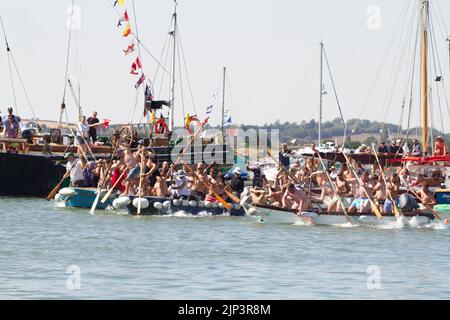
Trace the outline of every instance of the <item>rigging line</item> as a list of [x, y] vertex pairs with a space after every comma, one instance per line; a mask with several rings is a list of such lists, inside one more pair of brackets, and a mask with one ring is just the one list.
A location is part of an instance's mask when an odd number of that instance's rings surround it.
[[[430, 43], [431, 41], [430, 51], [432, 52], [433, 64], [434, 68], [435, 76], [442, 76], [442, 70], [436, 42], [435, 29], [435, 27], [432, 20], [430, 20]], [[437, 94], [439, 109], [440, 107], [441, 112], [442, 132], [445, 133], [443, 124], [441, 100], [439, 87], [439, 83], [436, 83]], [[447, 96], [445, 90], [445, 88], [442, 77], [439, 82], [441, 82], [444, 90], [443, 94], [445, 98], [445, 100], [447, 104], [447, 109], [449, 112], [449, 117], [450, 115], [450, 109], [448, 103]], [[439, 70], [438, 69], [439, 66]]]
[[[443, 12], [441, 9], [439, 1], [433, 1], [430, 5], [432, 8], [433, 12], [435, 12], [436, 17], [444, 37], [444, 38], [447, 36], [448, 32], [448, 28], [445, 21], [446, 21], [443, 16], [442, 13]], [[436, 5], [436, 11], [434, 10], [434, 5]], [[441, 27], [441, 22], [443, 27], [442, 29]], [[437, 11], [438, 14], [436, 14], [436, 12]]]
[[362, 114], [365, 110], [372, 94], [377, 81], [380, 75], [389, 54], [392, 48], [400, 26], [405, 18], [412, 2], [406, 0], [402, 15], [399, 18], [394, 29], [394, 31], [390, 40], [388, 43], [386, 50], [382, 58], [376, 73], [369, 88], [368, 94], [367, 94], [362, 107], [358, 118], [356, 122], [353, 130], [355, 130], [361, 118]]
[[191, 83], [189, 75], [185, 57], [184, 50], [181, 38], [181, 34], [179, 24], [177, 28], [178, 30], [179, 47], [181, 47], [181, 51], [183, 59], [186, 76], [188, 84], [189, 91], [192, 104], [195, 114], [197, 114], [196, 106], [195, 103], [192, 90]]
[[[168, 62], [172, 55], [171, 44], [169, 44], [167, 48], [166, 55], [164, 63], [167, 66], [169, 62]], [[161, 79], [158, 96], [161, 97], [161, 94], [163, 87], [164, 82], [166, 75], [167, 74], [163, 73]], [[172, 76], [173, 75], [169, 74], [169, 82], [170, 80]], [[169, 95], [167, 96], [170, 96], [170, 84], [169, 87]], [[156, 77], [155, 80], [156, 82]]]
[[[166, 36], [164, 43], [162, 53], [161, 51], [160, 59], [158, 60], [162, 61], [164, 54], [165, 53], [167, 44], [170, 36], [169, 33], [172, 27], [172, 22], [169, 27], [169, 31]], [[153, 83], [156, 83], [157, 76], [159, 72], [160, 67], [158, 65], [154, 76]], [[164, 62], [167, 63], [167, 62], [168, 61]], [[173, 22], [173, 17], [172, 20]]]
[[[346, 70], [349, 65], [353, 59], [356, 54], [359, 50], [367, 37], [371, 31], [371, 30], [367, 28], [366, 32], [360, 40], [355, 48], [349, 58], [346, 62], [336, 78], [337, 82], [338, 81]], [[386, 0], [382, 6], [381, 9], [384, 9], [389, 2], [390, 2], [390, 0]]]
[[333, 76], [331, 72], [331, 70], [326, 52], [325, 47], [323, 47], [323, 50], [326, 63], [329, 74], [333, 88], [333, 89], [335, 96], [336, 102], [338, 106], [339, 112], [343, 123], [345, 126], [345, 119], [344, 119], [340, 103], [337, 93]]
[[[386, 95], [384, 103], [384, 112], [382, 117], [383, 121], [381, 122], [386, 122], [388, 114], [390, 104], [391, 105], [397, 86], [398, 81], [403, 64], [406, 60], [404, 58], [408, 47], [410, 43], [411, 37], [408, 37], [408, 31], [414, 24], [414, 9], [411, 16], [410, 24], [405, 25], [404, 35], [405, 41], [401, 51], [401, 47], [398, 48], [397, 55], [399, 55], [399, 62], [397, 65], [396, 70], [393, 74], [393, 76], [390, 81], [389, 90], [390, 92]], [[400, 40], [404, 37], [401, 35]], [[407, 27], [410, 25], [410, 28]]]
[[177, 47], [178, 58], [179, 76], [179, 80], [180, 86], [179, 84], [181, 94], [182, 110], [183, 117], [186, 115], [185, 108], [184, 98], [183, 81], [181, 65], [180, 47], [179, 42], [179, 36], [174, 38], [178, 41], [177, 42], [178, 46]]
[[[137, 41], [139, 46], [139, 44], [140, 44], [144, 50], [144, 51], [148, 53], [153, 60], [160, 66], [162, 70], [169, 74], [170, 74], [161, 64], [157, 59], [145, 45], [140, 39], [137, 35], [132, 29], [131, 32], [131, 33]], [[111, 0], [105, 0], [112, 8], [115, 12], [118, 17], [121, 18], [122, 16], [114, 6], [114, 4], [109, 1]]]
[[65, 69], [65, 73], [64, 84], [65, 82], [64, 88], [63, 97], [62, 100], [64, 104], [67, 88], [67, 81], [69, 64], [70, 54], [71, 40], [72, 36], [73, 18], [74, 10], [75, 0], [72, 0], [71, 11], [70, 21], [69, 30], [69, 34], [67, 50], [66, 63]]
[[0, 14], [0, 21], [1, 23], [4, 36], [6, 47], [8, 59], [9, 72], [10, 76], [12, 93], [13, 96], [14, 106], [16, 109], [17, 114], [18, 112], [18, 108], [15, 90], [14, 79], [12, 72], [11, 64], [11, 60], [12, 56], [10, 47], [8, 42], [4, 25], [2, 16]]
[[[139, 38], [139, 33], [138, 29], [137, 18], [135, 6], [135, 2], [136, 1], [132, 0], [132, 4], [134, 20], [135, 25], [136, 33], [137, 38]], [[139, 42], [138, 43], [138, 54], [140, 61], [142, 65], [142, 72], [145, 74], [143, 66], [144, 65], [143, 62], [141, 52], [141, 46]]]

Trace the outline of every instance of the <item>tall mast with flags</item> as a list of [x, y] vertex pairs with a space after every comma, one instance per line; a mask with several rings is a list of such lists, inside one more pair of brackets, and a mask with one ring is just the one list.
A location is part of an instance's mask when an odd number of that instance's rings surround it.
[[175, 75], [176, 69], [175, 71], [176, 65], [176, 44], [177, 22], [177, 0], [174, 0], [173, 26], [173, 31], [169, 32], [173, 38], [173, 43], [172, 76], [172, 84], [171, 93], [172, 97], [171, 98], [170, 119], [170, 124], [169, 131], [173, 131], [174, 127], [174, 119], [175, 97]]

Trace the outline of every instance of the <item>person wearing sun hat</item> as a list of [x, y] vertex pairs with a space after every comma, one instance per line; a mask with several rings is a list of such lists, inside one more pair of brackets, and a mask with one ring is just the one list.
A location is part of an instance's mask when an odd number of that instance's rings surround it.
[[189, 182], [184, 171], [182, 170], [178, 170], [175, 176], [174, 183], [173, 187], [171, 185], [171, 190], [173, 198], [178, 199], [187, 199], [189, 195], [190, 192], [188, 186], [188, 182]]
[[240, 196], [244, 189], [244, 182], [241, 176], [242, 172], [240, 167], [236, 167], [233, 171], [233, 175], [231, 179], [230, 185], [233, 191], [233, 195], [234, 194], [239, 197], [241, 197]]

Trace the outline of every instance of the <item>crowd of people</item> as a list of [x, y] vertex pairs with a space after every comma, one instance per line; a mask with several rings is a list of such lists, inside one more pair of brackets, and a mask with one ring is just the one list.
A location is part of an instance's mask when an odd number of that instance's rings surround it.
[[241, 175], [241, 168], [234, 168], [232, 178], [226, 179], [215, 164], [209, 165], [201, 163], [192, 168], [186, 164], [179, 164], [175, 166], [167, 161], [158, 161], [158, 156], [140, 145], [135, 152], [128, 147], [118, 148], [115, 153], [115, 157], [93, 161], [87, 161], [82, 155], [78, 158], [72, 153], [66, 155], [67, 161], [66, 171], [70, 173], [70, 185], [74, 187], [113, 188], [119, 191], [123, 195], [135, 195], [148, 196], [169, 197], [215, 203], [219, 202], [218, 197], [230, 202], [229, 193], [239, 197], [244, 188], [244, 181]]

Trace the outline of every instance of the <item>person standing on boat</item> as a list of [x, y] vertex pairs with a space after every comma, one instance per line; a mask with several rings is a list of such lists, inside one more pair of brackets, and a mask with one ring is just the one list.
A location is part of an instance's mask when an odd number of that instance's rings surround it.
[[127, 173], [127, 177], [125, 180], [126, 184], [125, 193], [127, 195], [133, 195], [135, 190], [134, 190], [136, 186], [136, 181], [139, 175], [141, 170], [140, 169], [139, 162], [135, 157], [133, 153], [129, 147], [128, 146], [125, 150], [124, 155], [125, 153], [124, 159], [125, 165], [128, 171]]
[[75, 159], [74, 154], [70, 153], [66, 155], [67, 162], [66, 167], [67, 172], [70, 172], [70, 186], [73, 187], [82, 187], [84, 183], [84, 177], [83, 172], [86, 161], [82, 155], [79, 160]]
[[78, 149], [77, 153], [80, 154], [84, 154], [87, 152], [88, 148], [87, 143], [89, 143], [89, 126], [87, 122], [86, 123], [86, 118], [87, 117], [83, 116], [80, 121], [77, 125], [78, 130], [76, 134], [76, 139], [78, 147]]
[[[19, 135], [20, 131], [20, 127], [19, 123], [14, 120], [13, 115], [9, 114], [7, 120], [4, 125], [5, 129], [4, 130], [4, 137], [8, 139], [17, 139]], [[6, 142], [4, 144], [4, 151], [6, 152], [10, 150], [11, 144]]]
[[97, 131], [96, 127], [100, 122], [98, 118], [97, 117], [97, 112], [93, 112], [92, 116], [87, 119], [87, 122], [89, 126], [88, 135], [88, 139], [90, 139], [92, 140], [92, 144], [95, 144], [97, 140]]
[[384, 141], [382, 141], [378, 147], [377, 151], [379, 155], [384, 155], [384, 156], [388, 155], [389, 151], [389, 150]]
[[394, 201], [394, 205], [392, 202], [389, 197], [385, 200], [383, 208], [383, 212], [388, 213], [393, 213], [393, 205], [397, 206], [399, 201], [399, 191], [401, 186], [401, 182], [399, 177], [397, 173], [393, 173], [393, 174], [389, 179], [387, 182], [386, 188], [386, 192], [389, 192], [391, 196]]
[[21, 122], [21, 118], [13, 114], [13, 108], [11, 107], [9, 107], [7, 111], [8, 111], [8, 114], [4, 116], [3, 115], [2, 121], [3, 119], [3, 123], [6, 123], [8, 119], [9, 116], [12, 116], [14, 121], [14, 122], [19, 123]]
[[291, 151], [287, 149], [287, 145], [286, 143], [282, 143], [281, 145], [281, 149], [279, 153], [279, 166], [281, 166], [285, 169], [289, 171], [290, 163], [290, 155]]
[[444, 140], [441, 136], [438, 136], [436, 139], [434, 149], [433, 156], [443, 156], [447, 155], [447, 149], [446, 144]]
[[244, 182], [241, 176], [241, 169], [238, 167], [236, 167], [233, 171], [234, 174], [233, 175], [230, 182], [230, 186], [234, 195], [238, 196], [239, 198], [241, 194], [244, 190]]

